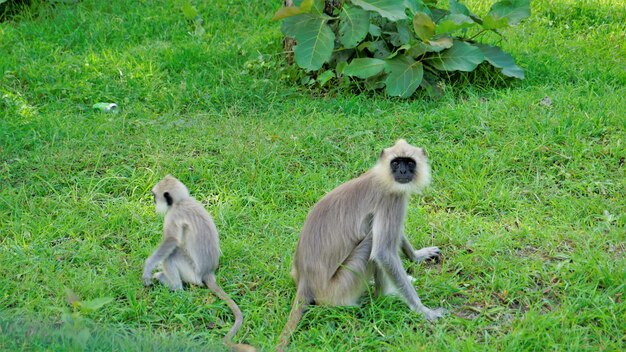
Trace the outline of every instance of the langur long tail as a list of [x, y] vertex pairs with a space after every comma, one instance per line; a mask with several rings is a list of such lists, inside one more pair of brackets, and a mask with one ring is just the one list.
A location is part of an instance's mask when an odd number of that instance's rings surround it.
[[233, 337], [236, 335], [243, 322], [243, 315], [238, 306], [222, 288], [218, 285], [214, 273], [206, 277], [204, 281], [206, 286], [217, 296], [226, 303], [234, 315], [235, 321], [229, 332], [225, 336], [223, 340], [224, 344], [232, 351], [243, 352], [251, 352], [257, 350], [253, 346], [245, 344], [236, 344], [232, 342]]
[[286, 347], [289, 343], [290, 337], [296, 329], [298, 324], [302, 317], [307, 306], [310, 305], [310, 300], [304, 298], [298, 291], [294, 300], [287, 324], [285, 326], [282, 331], [280, 335], [279, 340], [277, 347], [277, 352], [283, 352]]

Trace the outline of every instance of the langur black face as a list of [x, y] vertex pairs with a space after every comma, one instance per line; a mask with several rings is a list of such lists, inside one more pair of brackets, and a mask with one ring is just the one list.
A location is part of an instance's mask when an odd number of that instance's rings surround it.
[[401, 157], [392, 159], [390, 163], [391, 172], [393, 176], [395, 181], [402, 184], [405, 184], [413, 181], [415, 177], [416, 171], [416, 162], [411, 158]]

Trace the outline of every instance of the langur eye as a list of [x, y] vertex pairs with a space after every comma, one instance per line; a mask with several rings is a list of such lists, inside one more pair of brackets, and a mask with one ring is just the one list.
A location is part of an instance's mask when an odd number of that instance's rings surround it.
[[391, 166], [395, 168], [398, 167], [398, 162], [394, 161], [391, 163]]
[[410, 167], [414, 167], [416, 165], [415, 162], [411, 161], [410, 160], [408, 164]]

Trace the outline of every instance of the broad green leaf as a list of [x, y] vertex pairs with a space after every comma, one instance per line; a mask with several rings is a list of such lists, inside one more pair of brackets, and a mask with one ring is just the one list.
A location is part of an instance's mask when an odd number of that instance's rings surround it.
[[385, 67], [385, 61], [380, 59], [370, 58], [356, 58], [351, 61], [349, 65], [344, 68], [343, 74], [350, 76], [354, 76], [363, 79], [371, 77], [376, 75], [380, 73]]
[[473, 13], [463, 4], [462, 4], [456, 0], [450, 0], [449, 3], [450, 14], [461, 14], [465, 15], [469, 17], [477, 23], [482, 24], [482, 19], [478, 16]]
[[283, 7], [278, 10], [274, 15], [271, 20], [273, 21], [277, 21], [285, 18], [294, 16], [303, 13], [302, 9], [299, 7], [290, 6], [288, 7]]
[[377, 37], [379, 37], [381, 34], [381, 28], [378, 26], [374, 24], [370, 23], [369, 28], [369, 32], [372, 36]]
[[438, 23], [441, 19], [450, 14], [450, 12], [446, 10], [438, 8], [431, 8], [431, 11], [432, 15], [430, 16], [432, 20], [436, 23]]
[[404, 3], [405, 7], [409, 9], [411, 13], [413, 13], [422, 12], [427, 14], [430, 16], [431, 15], [431, 11], [430, 10], [422, 0], [404, 0]]
[[398, 32], [399, 40], [401, 44], [407, 44], [413, 38], [414, 38], [413, 34], [410, 28], [411, 24], [412, 23], [408, 20], [404, 20], [396, 22], [396, 27]]
[[372, 11], [376, 12], [382, 16], [392, 21], [396, 21], [407, 18], [407, 17], [404, 11], [405, 9], [404, 0], [352, 0], [351, 2], [355, 5], [359, 6], [365, 10]]
[[502, 69], [501, 71], [505, 76], [512, 77], [520, 79], [524, 79], [524, 71], [520, 67], [515, 64], [513, 57], [509, 54], [502, 51], [499, 47], [482, 44], [475, 44], [482, 51], [484, 55], [486, 60], [494, 67]]
[[465, 15], [461, 14], [450, 14], [442, 19], [437, 23], [436, 30], [436, 34], [440, 34], [449, 33], [461, 29], [470, 27], [474, 25], [475, 23], [471, 18]]
[[307, 13], [312, 13], [319, 14], [323, 13], [324, 8], [325, 4], [325, 0], [293, 0], [292, 2], [294, 7], [301, 7]]
[[284, 35], [296, 39], [297, 44], [294, 48], [294, 55], [296, 63], [301, 67], [310, 70], [317, 70], [330, 58], [334, 45], [334, 34], [331, 29], [327, 26], [324, 18], [311, 14], [300, 14], [285, 19], [281, 26], [281, 30]]
[[291, 38], [295, 38], [298, 32], [317, 23], [320, 19], [314, 15], [308, 14], [301, 14], [295, 16], [289, 17], [284, 20], [281, 25], [281, 32], [286, 36]]
[[349, 4], [345, 4], [341, 10], [339, 26], [339, 39], [342, 45], [346, 48], [354, 48], [364, 39], [370, 29], [369, 14], [368, 12], [359, 7], [351, 6]]
[[428, 45], [423, 43], [424, 42], [419, 42], [413, 46], [407, 51], [406, 55], [412, 58], [416, 59], [421, 56], [428, 52], [429, 52], [429, 47]]
[[325, 0], [314, 0], [311, 2], [313, 2], [310, 12], [315, 14], [322, 15], [326, 15], [324, 14], [325, 6]]
[[343, 72], [344, 70], [347, 66], [348, 65], [347, 62], [343, 61], [338, 63], [337, 64], [335, 69], [337, 73], [337, 75], [343, 75]]
[[441, 37], [436, 40], [432, 40], [428, 41], [428, 45], [430, 49], [429, 51], [435, 52], [439, 52], [445, 49], [451, 48], [453, 44], [453, 40], [451, 38], [447, 37]]
[[453, 43], [452, 39], [448, 37], [442, 37], [438, 39], [433, 41], [428, 41], [428, 44], [423, 42], [417, 44], [412, 47], [408, 50], [407, 55], [411, 57], [416, 58], [426, 53], [431, 52], [440, 52], [451, 47]]
[[304, 0], [300, 3], [299, 7], [305, 12], [309, 12], [311, 11], [315, 1], [313, 0]]
[[101, 297], [103, 298], [98, 298], [88, 301], [78, 301], [78, 305], [80, 306], [81, 310], [88, 312], [92, 312], [97, 310], [114, 300], [112, 297]]
[[182, 11], [186, 19], [191, 20], [195, 19], [198, 14], [197, 9], [192, 5], [190, 1], [184, 1], [182, 5]]
[[323, 0], [293, 0], [293, 5], [302, 9], [304, 13], [310, 13], [316, 15], [324, 15], [324, 11], [325, 1]]
[[366, 49], [373, 54], [374, 58], [384, 59], [390, 56], [391, 52], [383, 40], [377, 40], [372, 42], [370, 41], [364, 42], [358, 46], [358, 50], [362, 51], [362, 50]]
[[[401, 46], [397, 47], [393, 53], [387, 57], [388, 60], [393, 58], [402, 53], [403, 51], [405, 55], [412, 47], [411, 45], [407, 43]], [[412, 55], [408, 55], [408, 54], [404, 56], [410, 57]]]
[[398, 96], [403, 98], [407, 98], [411, 96], [419, 86], [423, 77], [423, 66], [421, 62], [414, 61], [413, 59], [404, 56], [400, 56], [387, 61], [387, 67], [390, 72], [385, 81], [387, 94], [391, 96]]
[[483, 22], [482, 25], [484, 29], [489, 30], [495, 30], [497, 29], [509, 27], [509, 26], [508, 22], [506, 18], [499, 18], [495, 17], [492, 15], [488, 15], [483, 18]]
[[415, 33], [421, 40], [425, 41], [431, 38], [435, 33], [435, 24], [430, 17], [426, 13], [422, 12], [418, 12], [414, 14], [413, 22], [413, 26]]
[[318, 70], [326, 62], [330, 59], [334, 46], [335, 35], [331, 29], [326, 25], [326, 21], [318, 17], [313, 17], [306, 26], [299, 28], [295, 34], [297, 44], [294, 48], [294, 55], [296, 63], [302, 68], [309, 70]]
[[388, 35], [388, 42], [392, 44], [394, 47], [398, 47], [408, 43], [414, 38], [414, 36], [410, 28], [411, 23], [407, 20], [402, 20], [394, 23], [389, 23], [390, 30], [384, 33]]
[[492, 5], [492, 6], [487, 16], [491, 16], [495, 19], [501, 19], [506, 18], [508, 25], [515, 25], [519, 23], [530, 16], [530, 0], [502, 0]]
[[455, 40], [452, 47], [428, 59], [428, 63], [440, 71], [464, 71], [468, 72], [474, 70], [485, 58], [481, 50], [477, 47], [461, 41]]
[[314, 0], [305, 0], [298, 6], [281, 7], [275, 14], [271, 20], [276, 21], [289, 17], [295, 16], [299, 14], [310, 13], [313, 5]]
[[470, 15], [470, 11], [468, 10], [466, 6], [460, 3], [456, 0], [449, 0], [449, 9], [451, 14], [462, 14], [468, 16]]
[[335, 75], [333, 71], [332, 70], [328, 70], [319, 75], [318, 75], [317, 79], [318, 83], [320, 86], [324, 86], [329, 80], [335, 77]]

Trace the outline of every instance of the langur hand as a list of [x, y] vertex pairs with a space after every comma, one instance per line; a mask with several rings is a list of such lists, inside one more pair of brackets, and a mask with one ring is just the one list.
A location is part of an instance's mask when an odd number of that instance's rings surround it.
[[153, 282], [151, 274], [148, 272], [149, 273], [144, 272], [144, 273], [142, 276], [142, 278], [144, 286], [151, 286]]

